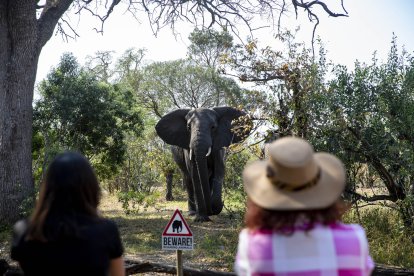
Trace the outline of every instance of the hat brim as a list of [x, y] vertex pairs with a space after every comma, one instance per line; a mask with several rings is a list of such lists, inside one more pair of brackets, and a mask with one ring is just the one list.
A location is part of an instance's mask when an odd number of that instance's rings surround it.
[[345, 170], [341, 161], [333, 155], [326, 153], [317, 153], [313, 156], [321, 171], [319, 180], [316, 185], [299, 191], [287, 191], [281, 190], [271, 183], [269, 179], [266, 175], [266, 168], [268, 163], [265, 161], [257, 161], [252, 163], [246, 167], [243, 173], [244, 186], [247, 194], [254, 203], [263, 208], [273, 210], [295, 210], [318, 209], [326, 208], [334, 203], [339, 198], [343, 191], [345, 186]]

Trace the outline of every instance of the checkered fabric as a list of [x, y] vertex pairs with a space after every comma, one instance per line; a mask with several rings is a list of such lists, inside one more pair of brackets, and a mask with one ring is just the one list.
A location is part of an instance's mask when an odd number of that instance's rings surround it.
[[318, 225], [313, 229], [307, 232], [303, 230], [297, 230], [290, 236], [283, 235], [267, 230], [262, 230], [252, 231], [247, 229], [243, 229], [239, 236], [238, 250], [235, 265], [235, 270], [238, 275], [270, 276], [274, 275], [281, 276], [331, 276], [329, 275], [349, 276], [353, 275], [357, 276], [370, 275], [374, 267], [374, 263], [369, 255], [368, 244], [366, 237], [365, 232], [361, 226], [352, 224], [349, 225], [338, 223], [327, 226]]

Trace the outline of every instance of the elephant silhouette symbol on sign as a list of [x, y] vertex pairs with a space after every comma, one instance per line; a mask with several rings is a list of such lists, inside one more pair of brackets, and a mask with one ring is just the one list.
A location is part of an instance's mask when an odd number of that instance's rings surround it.
[[182, 230], [182, 221], [178, 220], [174, 220], [172, 224], [172, 226], [173, 232], [177, 231], [177, 233], [180, 233]]

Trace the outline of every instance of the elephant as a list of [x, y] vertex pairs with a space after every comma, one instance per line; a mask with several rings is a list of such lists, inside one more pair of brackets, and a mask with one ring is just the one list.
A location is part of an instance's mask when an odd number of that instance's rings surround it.
[[177, 231], [177, 233], [180, 233], [182, 230], [182, 221], [178, 220], [174, 220], [172, 224], [172, 226], [173, 232]]
[[[223, 207], [222, 194], [222, 188], [225, 170], [225, 147], [227, 147], [232, 143], [240, 142], [248, 133], [249, 128], [242, 124], [238, 125], [234, 120], [242, 116], [248, 115], [245, 111], [230, 107], [214, 107], [216, 108], [179, 109], [171, 112], [163, 116], [158, 122], [155, 127], [158, 136], [168, 144], [172, 145], [172, 152], [174, 159], [181, 171], [188, 196], [188, 209], [190, 215], [195, 215], [194, 220], [199, 222], [212, 221], [208, 216], [217, 215], [221, 212]], [[234, 131], [235, 127], [241, 131]]]

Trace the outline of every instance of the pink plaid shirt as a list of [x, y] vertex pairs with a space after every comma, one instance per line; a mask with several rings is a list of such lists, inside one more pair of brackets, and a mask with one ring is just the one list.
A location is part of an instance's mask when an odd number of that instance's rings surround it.
[[315, 228], [307, 232], [303, 230], [297, 230], [290, 236], [278, 234], [269, 230], [263, 230], [251, 231], [244, 229], [240, 232], [239, 239], [238, 250], [235, 265], [235, 270], [238, 275], [273, 276], [271, 275], [284, 276], [331, 276], [329, 275], [349, 276], [353, 275], [357, 276], [370, 275], [374, 267], [374, 263], [369, 255], [368, 244], [366, 237], [365, 232], [361, 226], [352, 224], [348, 225], [340, 223], [336, 223], [328, 226], [316, 225]]

